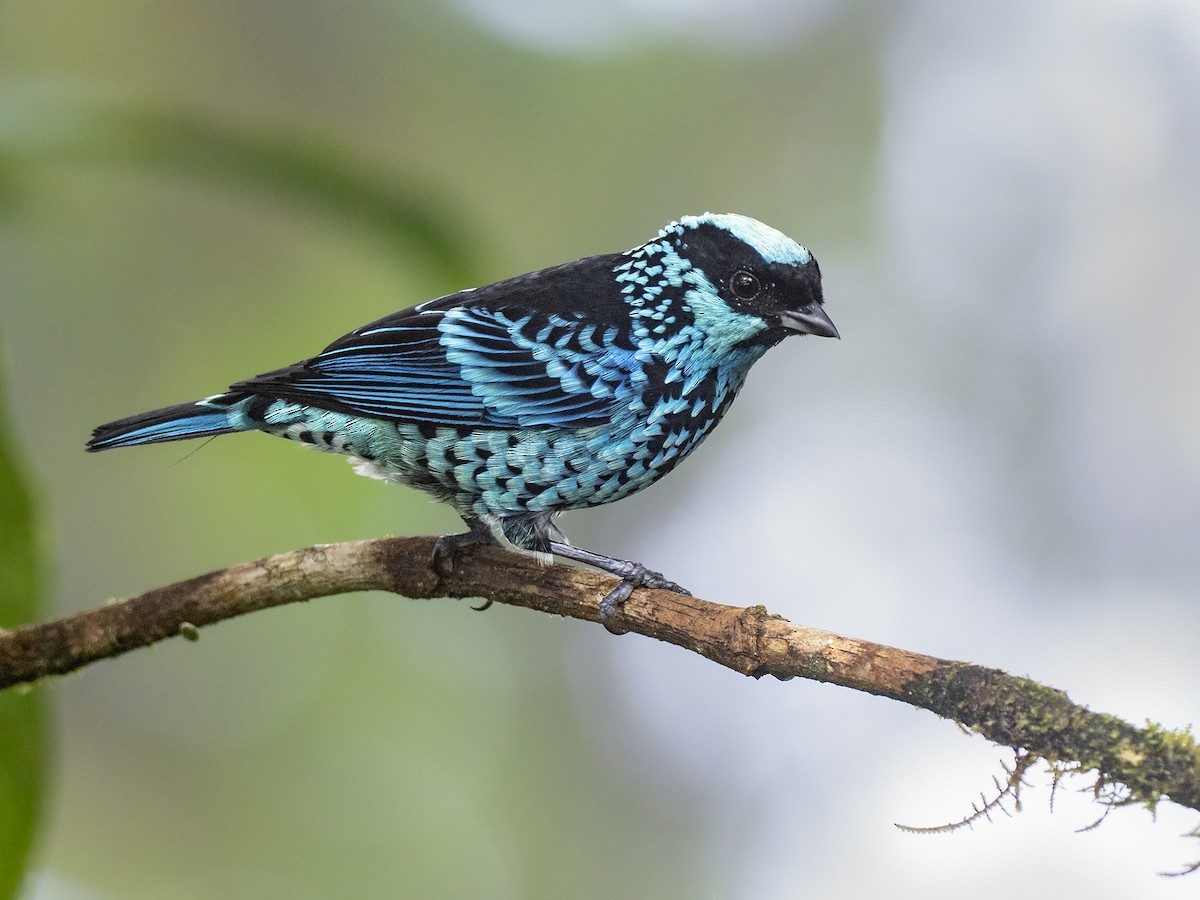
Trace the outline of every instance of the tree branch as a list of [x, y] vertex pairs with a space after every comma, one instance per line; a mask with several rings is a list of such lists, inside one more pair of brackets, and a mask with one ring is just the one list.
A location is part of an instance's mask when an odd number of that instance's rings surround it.
[[[1096, 771], [1096, 793], [1152, 807], [1162, 798], [1200, 811], [1200, 749], [1188, 732], [1172, 732], [1151, 724], [1143, 729], [1075, 704], [1063, 692], [993, 669], [928, 656], [793, 624], [760, 606], [737, 608], [665, 591], [642, 589], [633, 594], [619, 619], [629, 630], [686, 648], [746, 676], [812, 679], [896, 699], [953, 720], [996, 743], [1046, 760], [1060, 771]], [[232, 617], [288, 603], [355, 591], [382, 590], [417, 599], [443, 597], [484, 599], [589, 621], [598, 621], [598, 602], [616, 584], [610, 576], [560, 565], [542, 566], [528, 557], [497, 548], [471, 547], [458, 552], [453, 573], [443, 576], [430, 569], [434, 538], [392, 538], [310, 547], [227, 568], [51, 622], [0, 632], [0, 688], [64, 673], [174, 636], [196, 637], [196, 629]]]

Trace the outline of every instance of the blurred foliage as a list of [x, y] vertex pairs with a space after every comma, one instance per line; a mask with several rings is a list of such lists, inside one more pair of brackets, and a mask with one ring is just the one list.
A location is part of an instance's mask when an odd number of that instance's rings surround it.
[[[0, 14], [0, 315], [6, 333], [11, 417], [39, 491], [38, 520], [53, 525], [55, 601], [61, 612], [300, 544], [458, 528], [453, 512], [413, 492], [350, 476], [341, 462], [256, 435], [85, 457], [81, 442], [98, 422], [222, 389], [230, 381], [306, 357], [346, 330], [437, 293], [636, 243], [679, 214], [726, 210], [754, 215], [812, 246], [844, 344], [770, 353], [713, 439], [663, 485], [612, 507], [564, 517], [573, 541], [650, 563], [708, 596], [753, 601], [801, 621], [1031, 672], [1125, 716], [1184, 722], [1194, 714], [1196, 541], [1194, 386], [1196, 191], [1194, 34], [1168, 16], [1197, 21], [1187, 0], [1079, 11], [1059, 5], [848, 4], [504, 4], [482, 0], [145, 4], [136, 0], [11, 0]], [[896, 705], [807, 686], [742, 680], [702, 661], [545, 616], [359, 595], [251, 616], [60, 681], [55, 790], [31, 880], [30, 900], [246, 897], [774, 897], [912, 893], [947, 898], [1002, 856], [1026, 861], [1017, 877], [973, 885], [986, 897], [1041, 887], [1093, 897], [1149, 897], [1146, 855], [1164, 832], [1100, 829], [1078, 842], [1060, 796], [1055, 822], [993, 830], [946, 847], [896, 834], [892, 816], [955, 808], [995, 756]], [[616, 41], [517, 42], [489, 25], [500, 15], [593, 38], [620, 29]], [[1141, 622], [1171, 622], [1143, 640], [1126, 640], [1132, 608]], [[740, 39], [756, 20], [763, 40]]]
[[[39, 817], [48, 743], [41, 690], [26, 692], [14, 689], [0, 693], [0, 897], [13, 896], [20, 885]], [[2, 383], [0, 383], [0, 628], [31, 622], [39, 617], [38, 565], [32, 500], [17, 466], [6, 423]]]
[[70, 160], [146, 168], [158, 167], [187, 175], [216, 179], [232, 186], [272, 191], [308, 203], [329, 215], [360, 225], [364, 233], [396, 248], [416, 250], [451, 283], [474, 283], [477, 279], [463, 241], [446, 217], [436, 212], [443, 206], [414, 188], [401, 189], [388, 184], [385, 178], [358, 170], [336, 150], [311, 140], [274, 131], [268, 134], [243, 130], [196, 115], [117, 101], [90, 92], [65, 89], [50, 83], [15, 81], [0, 87], [0, 179], [0, 200], [17, 164]]

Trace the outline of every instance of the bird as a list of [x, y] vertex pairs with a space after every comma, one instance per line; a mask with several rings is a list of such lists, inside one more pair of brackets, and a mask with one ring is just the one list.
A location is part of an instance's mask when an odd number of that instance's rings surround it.
[[90, 451], [254, 431], [266, 432], [322, 451], [347, 455], [358, 474], [419, 489], [454, 507], [468, 531], [439, 538], [431, 563], [445, 575], [457, 550], [468, 544], [496, 544], [550, 559], [556, 556], [612, 573], [621, 582], [601, 600], [599, 619], [611, 633], [624, 633], [616, 617], [633, 590], [643, 586], [687, 593], [684, 588], [641, 564], [572, 546], [554, 521], [561, 512], [610, 503], [641, 491], [669, 473], [701, 444], [723, 418], [757, 359], [790, 335], [841, 337], [825, 310], [819, 266], [810, 251], [774, 228], [741, 214], [707, 213], [673, 220], [650, 240], [627, 251], [592, 256], [439, 297], [385, 316], [340, 337], [312, 358], [238, 382], [220, 393], [97, 426], [85, 448]]

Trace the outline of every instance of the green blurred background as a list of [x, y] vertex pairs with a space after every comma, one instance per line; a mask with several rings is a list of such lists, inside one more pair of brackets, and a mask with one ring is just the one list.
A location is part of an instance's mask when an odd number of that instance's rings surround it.
[[[681, 214], [730, 210], [762, 218], [815, 251], [843, 342], [790, 341], [761, 363], [724, 426], [689, 464], [646, 495], [563, 520], [576, 543], [644, 561], [715, 601], [762, 604], [799, 621], [1035, 676], [1104, 711], [1181, 726], [1196, 717], [1200, 480], [1197, 245], [1200, 232], [1200, 15], [1192, 2], [1094, 3], [639, 2], [202, 0], [0, 0], [0, 318], [11, 433], [38, 498], [51, 612], [64, 613], [236, 562], [316, 542], [457, 529], [455, 516], [413, 492], [357, 478], [338, 460], [254, 435], [85, 457], [81, 446], [96, 423], [222, 390], [230, 382], [309, 356], [346, 330], [427, 297], [589, 254], [629, 248]], [[54, 758], [26, 898], [393, 897], [847, 897], [882, 891], [931, 897], [1037, 895], [1158, 896], [1180, 888], [1153, 875], [1196, 857], [1185, 815], [1123, 813], [1088, 835], [1089, 798], [1065, 794], [1051, 818], [1042, 776], [1018, 820], [934, 840], [897, 833], [890, 823], [937, 824], [962, 816], [1002, 755], [930, 716], [826, 686], [747, 681], [667, 646], [525, 611], [370, 595], [328, 599], [249, 617], [93, 668], [35, 692], [54, 700]]]

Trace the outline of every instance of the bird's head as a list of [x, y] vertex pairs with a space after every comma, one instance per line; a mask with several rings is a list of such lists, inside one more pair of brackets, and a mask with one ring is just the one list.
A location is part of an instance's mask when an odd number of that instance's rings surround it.
[[772, 346], [790, 334], [798, 333], [837, 338], [840, 334], [824, 310], [819, 267], [809, 251], [784, 234], [752, 218], [734, 214], [708, 214], [685, 217], [663, 229], [658, 237], [690, 265], [694, 278], [702, 280], [690, 302], [698, 318], [708, 319], [711, 326], [743, 333], [737, 342]]

